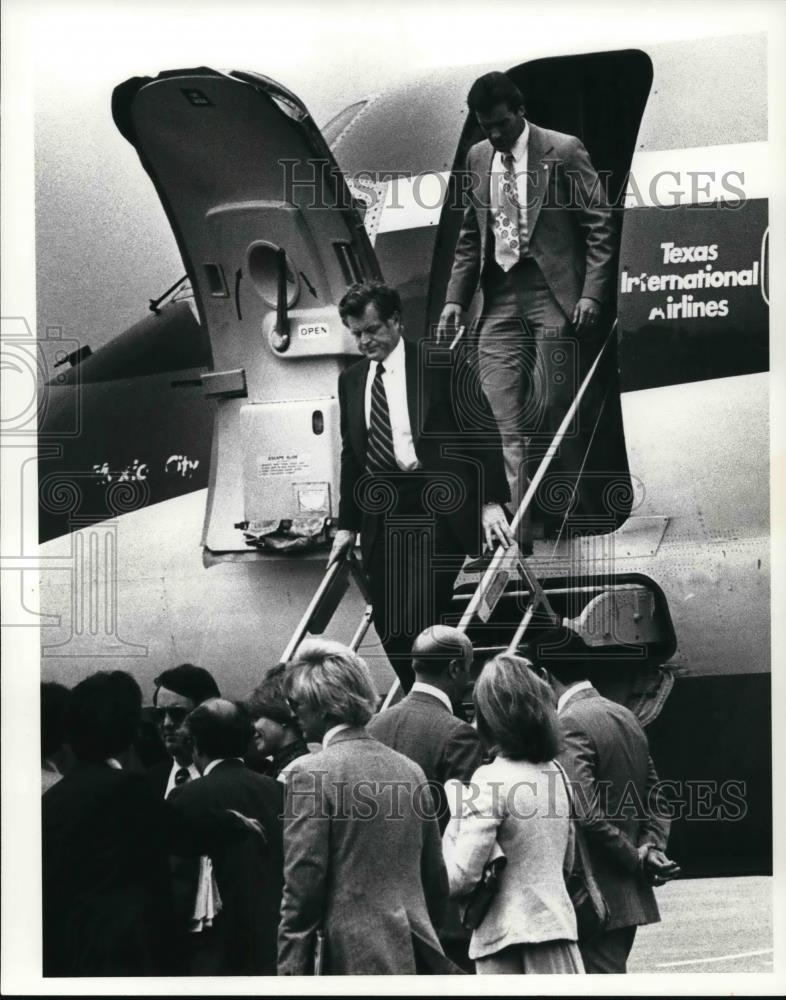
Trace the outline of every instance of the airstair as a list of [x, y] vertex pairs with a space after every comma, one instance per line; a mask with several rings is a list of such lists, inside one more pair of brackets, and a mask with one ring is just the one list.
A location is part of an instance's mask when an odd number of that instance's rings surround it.
[[[657, 667], [658, 654], [671, 646], [670, 621], [662, 595], [644, 579], [628, 580], [622, 575], [599, 579], [572, 572], [541, 580], [516, 543], [506, 548], [500, 545], [483, 559], [466, 563], [455, 584], [451, 618], [473, 641], [476, 673], [489, 658], [502, 652], [526, 655], [528, 645], [538, 632], [562, 626], [582, 638], [589, 654], [612, 669], [601, 672], [599, 687], [630, 706], [645, 724], [657, 716], [674, 682], [671, 672]], [[373, 622], [368, 583], [355, 550], [330, 566], [280, 658], [287, 663], [307, 636], [323, 634], [353, 581], [367, 604], [348, 646], [357, 652]], [[513, 537], [528, 511], [592, 380], [596, 377], [605, 352], [616, 335], [616, 321], [603, 343], [528, 486], [510, 526]], [[573, 490], [577, 490], [605, 401], [604, 395]], [[399, 680], [395, 679], [381, 706], [382, 711], [402, 696]], [[565, 519], [554, 546], [559, 545], [565, 524]]]

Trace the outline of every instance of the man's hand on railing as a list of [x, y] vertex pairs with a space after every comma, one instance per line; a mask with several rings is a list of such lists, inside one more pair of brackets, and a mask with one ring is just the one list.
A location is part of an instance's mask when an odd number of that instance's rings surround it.
[[331, 551], [328, 559], [327, 568], [331, 566], [353, 549], [356, 541], [356, 532], [344, 529], [339, 529], [336, 533]]
[[486, 547], [492, 551], [497, 540], [507, 549], [514, 541], [503, 507], [496, 503], [487, 503], [482, 506], [482, 524]]

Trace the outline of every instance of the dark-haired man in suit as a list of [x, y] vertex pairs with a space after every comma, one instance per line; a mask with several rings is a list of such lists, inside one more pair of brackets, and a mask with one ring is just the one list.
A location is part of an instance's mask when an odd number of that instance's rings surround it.
[[[220, 696], [219, 688], [211, 673], [204, 668], [188, 663], [184, 663], [164, 671], [156, 678], [153, 699], [153, 713], [159, 736], [167, 755], [165, 759], [151, 766], [146, 773], [148, 783], [158, 798], [167, 799], [177, 787], [200, 778], [200, 773], [192, 757], [192, 748], [183, 724], [189, 713], [208, 699]], [[169, 860], [175, 916], [175, 931], [171, 940], [176, 971], [185, 975], [198, 960], [199, 953], [208, 943], [209, 933], [194, 933], [193, 924], [199, 873], [199, 858], [183, 858], [172, 855]]]
[[138, 683], [124, 671], [99, 672], [78, 683], [70, 695], [64, 723], [64, 736], [75, 757], [74, 767], [42, 796], [43, 975], [48, 976], [150, 976], [176, 972], [170, 939], [172, 924], [164, 803], [154, 796], [143, 775], [123, 768], [119, 759], [129, 750], [139, 725], [142, 698]]
[[595, 878], [608, 907], [609, 921], [605, 930], [579, 945], [587, 973], [624, 973], [638, 926], [661, 920], [652, 886], [679, 870], [664, 854], [670, 825], [667, 804], [657, 795], [658, 777], [650, 755], [647, 737], [636, 716], [624, 706], [601, 696], [589, 681], [589, 653], [580, 638], [572, 634], [548, 637], [548, 633], [533, 653], [543, 679], [548, 681], [555, 695], [564, 748], [561, 759], [571, 783], [577, 821], [586, 841]]
[[155, 688], [153, 696], [153, 713], [161, 740], [168, 755], [167, 759], [149, 768], [147, 774], [152, 787], [163, 798], [168, 797], [174, 787], [199, 777], [199, 773], [192, 759], [190, 744], [184, 738], [183, 723], [190, 712], [207, 699], [221, 696], [219, 688], [211, 673], [204, 668], [188, 663], [164, 670], [155, 680]]
[[329, 564], [353, 547], [360, 531], [363, 563], [370, 582], [375, 628], [405, 691], [412, 685], [411, 647], [414, 637], [430, 624], [439, 623], [449, 607], [455, 580], [466, 554], [478, 554], [483, 543], [508, 545], [512, 540], [502, 504], [509, 499], [498, 429], [472, 368], [444, 348], [404, 341], [400, 298], [396, 290], [377, 281], [352, 285], [339, 304], [339, 312], [365, 358], [340, 374], [338, 386], [342, 438], [339, 522]]
[[[501, 72], [490, 72], [474, 81], [466, 101], [487, 138], [471, 147], [465, 164], [471, 185], [440, 322], [441, 332], [459, 324], [479, 285], [483, 293], [483, 314], [478, 345], [481, 380], [500, 428], [514, 507], [520, 503], [528, 483], [528, 443], [537, 432], [541, 455], [568, 410], [588, 365], [603, 306], [611, 298], [616, 244], [611, 215], [601, 181], [580, 139], [527, 122], [522, 94], [512, 80]], [[578, 474], [588, 439], [586, 429], [577, 422], [560, 446], [560, 466], [569, 474]], [[529, 525], [521, 532], [524, 545], [529, 544]]]

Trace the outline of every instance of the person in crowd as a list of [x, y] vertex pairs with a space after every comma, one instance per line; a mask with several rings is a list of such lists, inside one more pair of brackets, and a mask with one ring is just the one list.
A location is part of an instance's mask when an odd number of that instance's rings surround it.
[[459, 971], [444, 956], [435, 929], [443, 914], [448, 891], [432, 797], [421, 767], [370, 737], [365, 727], [376, 705], [376, 694], [366, 664], [352, 651], [336, 642], [309, 640], [303, 643], [286, 673], [288, 698], [308, 741], [322, 741], [323, 751], [299, 759], [289, 775], [284, 830], [285, 856], [284, 887], [279, 934], [279, 975], [304, 975], [320, 970], [330, 974], [406, 974]]
[[210, 698], [194, 709], [184, 722], [191, 744], [193, 760], [202, 778], [177, 787], [167, 801], [170, 824], [170, 848], [176, 855], [201, 858], [195, 917], [204, 924], [199, 933], [201, 946], [191, 952], [190, 973], [205, 975], [273, 975], [276, 969], [276, 940], [280, 902], [283, 859], [280, 812], [282, 799], [282, 787], [272, 778], [255, 773], [245, 766], [242, 758], [251, 734], [251, 722], [244, 707], [223, 699]]
[[414, 638], [429, 624], [440, 623], [450, 607], [454, 582], [467, 554], [477, 554], [483, 545], [512, 542], [502, 504], [509, 499], [498, 429], [472, 367], [459, 358], [447, 358], [443, 347], [438, 356], [426, 345], [404, 341], [401, 301], [398, 291], [377, 281], [351, 285], [339, 304], [339, 312], [364, 357], [339, 375], [338, 392], [342, 441], [338, 527], [328, 565], [352, 549], [360, 530], [363, 565], [369, 581], [375, 628], [405, 692], [412, 686], [411, 648]]
[[[514, 508], [519, 504], [527, 486], [528, 443], [538, 434], [542, 453], [567, 412], [594, 353], [595, 334], [601, 322], [603, 308], [613, 294], [616, 242], [611, 213], [602, 183], [581, 141], [576, 137], [540, 127], [527, 120], [523, 96], [511, 78], [497, 71], [479, 77], [469, 89], [467, 104], [486, 138], [471, 147], [465, 164], [470, 187], [439, 327], [442, 334], [459, 325], [479, 285], [484, 295], [478, 346], [481, 382], [499, 425]], [[563, 439], [558, 460], [565, 473], [575, 475], [582, 466], [589, 431], [580, 423]], [[522, 545], [531, 545], [529, 524], [522, 531]]]
[[163, 802], [155, 797], [143, 775], [122, 769], [118, 759], [131, 746], [140, 719], [142, 696], [136, 681], [123, 671], [99, 672], [78, 683], [71, 693], [65, 719], [65, 737], [75, 757], [74, 767], [42, 796], [43, 969], [45, 976], [133, 976], [160, 975], [171, 971], [169, 938], [172, 922]]
[[297, 759], [309, 752], [298, 723], [287, 702], [283, 687], [286, 668], [285, 664], [279, 664], [268, 672], [252, 694], [247, 706], [253, 721], [255, 750], [261, 756], [270, 758], [270, 775], [285, 783], [285, 776]]
[[[435, 796], [440, 833], [444, 831], [450, 815], [444, 784], [453, 778], [467, 785], [482, 761], [482, 747], [476, 730], [453, 712], [462, 712], [461, 700], [469, 685], [473, 656], [473, 645], [464, 633], [452, 627], [437, 625], [424, 630], [416, 639], [412, 650], [415, 681], [409, 694], [399, 703], [376, 715], [368, 724], [368, 731], [376, 739], [413, 760], [422, 768]], [[446, 954], [465, 971], [472, 971], [472, 964], [468, 957], [469, 934], [461, 925], [458, 905], [454, 901], [448, 906], [439, 936]]]
[[473, 647], [467, 636], [456, 628], [438, 625], [425, 629], [414, 641], [412, 652], [415, 681], [410, 692], [402, 701], [372, 718], [367, 731], [376, 739], [413, 760], [422, 768], [434, 791], [440, 831], [444, 830], [450, 815], [443, 785], [450, 779], [457, 779], [466, 785], [482, 761], [482, 750], [477, 731], [453, 713], [461, 708], [461, 700], [470, 683], [470, 672], [473, 660]]
[[589, 851], [593, 872], [610, 914], [607, 929], [580, 945], [587, 973], [625, 973], [638, 926], [661, 920], [650, 879], [675, 867], [664, 854], [670, 829], [667, 808], [656, 793], [657, 777], [644, 730], [635, 715], [625, 707], [601, 696], [588, 679], [590, 655], [582, 640], [574, 632], [546, 634], [533, 650], [539, 669], [554, 691], [564, 750], [561, 759], [570, 778], [577, 818]]
[[[200, 773], [192, 757], [192, 748], [184, 723], [189, 713], [206, 700], [219, 696], [219, 688], [211, 673], [204, 668], [188, 663], [164, 670], [154, 681], [153, 714], [160, 739], [165, 749], [165, 758], [147, 768], [147, 778], [155, 794], [162, 799], [168, 799], [176, 787], [200, 778]], [[199, 858], [185, 858], [172, 854], [169, 860], [175, 916], [175, 933], [172, 939], [173, 961], [179, 974], [186, 974], [193, 968], [204, 964], [199, 954], [203, 950], [210, 952], [210, 935], [199, 919], [195, 918], [199, 883], [200, 863]]]
[[166, 670], [154, 679], [155, 687], [153, 698], [153, 712], [161, 739], [167, 754], [167, 759], [150, 767], [147, 773], [152, 786], [161, 797], [167, 798], [174, 787], [200, 777], [191, 756], [191, 748], [183, 727], [184, 720], [191, 711], [209, 698], [221, 697], [219, 688], [211, 673], [204, 668], [187, 663]]
[[574, 846], [567, 786], [555, 760], [560, 745], [556, 715], [543, 686], [526, 659], [503, 653], [486, 663], [474, 688], [478, 733], [496, 758], [476, 771], [467, 794], [459, 785], [453, 786], [452, 816], [442, 840], [452, 896], [466, 896], [480, 882], [486, 863], [501, 854], [506, 858], [497, 893], [471, 939], [469, 952], [478, 973], [582, 973], [583, 966], [577, 943], [576, 918], [564, 877], [572, 868]]
[[64, 728], [69, 692], [65, 686], [54, 682], [42, 682], [40, 688], [40, 711], [42, 786], [42, 794], [58, 781], [70, 764], [70, 753], [64, 743]]

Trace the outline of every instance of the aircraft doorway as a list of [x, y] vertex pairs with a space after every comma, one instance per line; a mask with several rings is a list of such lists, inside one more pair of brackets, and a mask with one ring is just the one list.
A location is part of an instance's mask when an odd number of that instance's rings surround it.
[[[534, 60], [507, 71], [524, 95], [528, 120], [540, 126], [580, 137], [602, 182], [615, 217], [618, 251], [627, 179], [636, 144], [637, 134], [652, 82], [652, 63], [647, 55], [636, 50]], [[631, 485], [623, 428], [617, 368], [616, 342], [608, 345], [598, 377], [602, 387], [590, 412], [579, 413], [579, 419], [588, 420], [593, 430], [577, 499], [554, 479], [544, 479], [544, 489], [550, 489], [548, 504], [553, 516], [555, 496], [565, 494], [566, 504], [578, 501], [582, 513], [574, 525], [583, 534], [604, 534], [619, 528], [631, 512], [635, 492]], [[440, 221], [429, 292], [428, 313], [430, 323], [435, 324], [443, 303], [463, 213], [463, 200], [457, 188], [457, 172], [463, 169], [469, 148], [484, 137], [473, 115], [469, 115], [459, 142], [450, 187]], [[608, 324], [616, 314], [616, 282], [608, 311]], [[483, 305], [478, 294], [469, 313], [474, 319]]]

